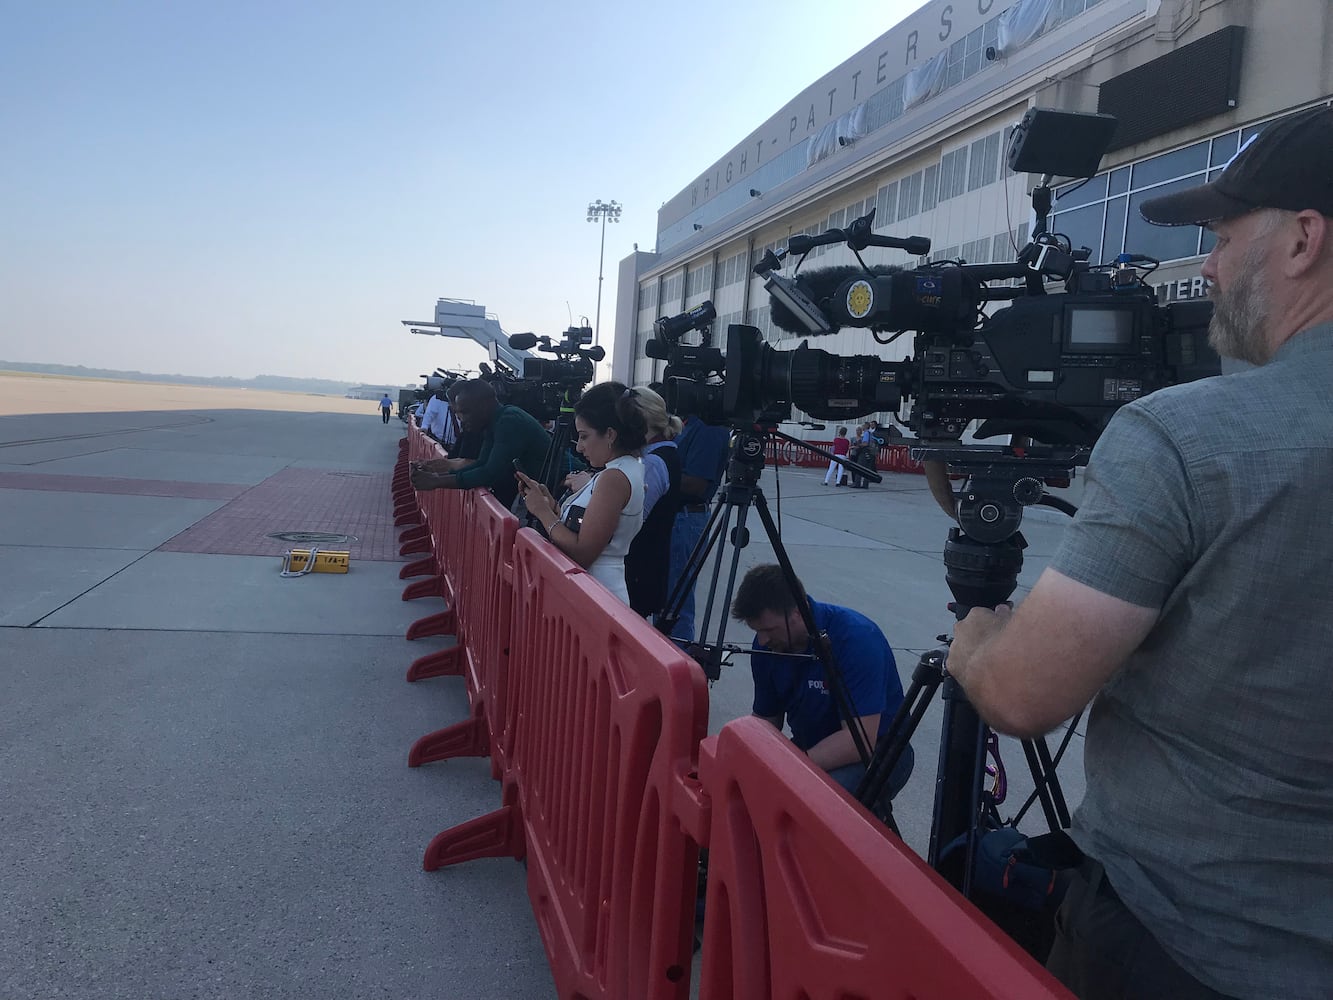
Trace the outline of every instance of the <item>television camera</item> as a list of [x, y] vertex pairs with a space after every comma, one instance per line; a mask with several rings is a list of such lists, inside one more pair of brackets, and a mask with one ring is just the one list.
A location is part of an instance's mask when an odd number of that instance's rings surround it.
[[[931, 245], [924, 237], [894, 238], [873, 233], [874, 210], [845, 227], [814, 236], [794, 235], [782, 251], [768, 251], [754, 268], [770, 297], [773, 324], [792, 334], [818, 337], [850, 327], [868, 330], [886, 345], [913, 330], [911, 356], [898, 362], [871, 356], [843, 357], [802, 344], [790, 352], [772, 348], [754, 326], [730, 325], [725, 355], [711, 345], [712, 303], [657, 322], [646, 354], [669, 361], [665, 377], [669, 394], [716, 424], [791, 404], [819, 419], [842, 420], [873, 412], [899, 412], [905, 399], [912, 404], [902, 423], [924, 442], [957, 443], [973, 420], [983, 421], [974, 436], [1018, 435], [1053, 446], [1089, 449], [1117, 408], [1161, 387], [1218, 373], [1221, 363], [1205, 337], [1212, 308], [1207, 300], [1160, 305], [1146, 278], [1159, 263], [1146, 255], [1126, 253], [1105, 264], [1089, 265], [1089, 252], [1046, 230], [1052, 174], [1035, 161], [1042, 160], [1070, 176], [1089, 176], [1096, 171], [1109, 130], [1104, 115], [1076, 115], [1033, 108], [1018, 130], [1008, 158], [1013, 169], [1046, 173], [1032, 193], [1036, 222], [1032, 241], [1009, 263], [934, 262], [911, 268], [866, 265], [860, 252], [871, 246], [896, 248], [924, 257]], [[841, 243], [850, 248], [859, 263], [800, 272], [800, 265], [814, 248]], [[1087, 145], [1075, 155], [1058, 144], [1056, 137], [1074, 133]], [[700, 347], [682, 347], [680, 337], [690, 329], [704, 332]], [[790, 278], [779, 273], [785, 257], [801, 257]], [[1063, 282], [1063, 291], [1049, 292], [1050, 282]]]
[[464, 373], [437, 367], [432, 374], [422, 374], [418, 376], [424, 380], [423, 385], [413, 391], [415, 402], [424, 402], [432, 396], [444, 393], [455, 382], [468, 377]]
[[599, 345], [589, 348], [582, 346], [592, 341], [592, 328], [571, 326], [559, 340], [530, 333], [515, 334], [508, 338], [510, 347], [520, 351], [535, 348], [555, 358], [524, 358], [521, 375], [498, 364], [490, 374], [482, 373], [494, 386], [501, 403], [517, 406], [541, 422], [556, 420], [561, 414], [570, 412], [587, 385], [595, 376], [594, 364], [605, 358], [605, 349]]
[[[1052, 445], [1091, 447], [1116, 408], [1160, 387], [1217, 373], [1220, 362], [1205, 340], [1212, 307], [1208, 301], [1160, 304], [1144, 278], [1158, 263], [1142, 255], [1123, 254], [1107, 265], [1088, 266], [1086, 251], [1074, 250], [1061, 237], [1041, 232], [1013, 263], [975, 265], [945, 261], [913, 268], [840, 266], [785, 277], [777, 272], [785, 256], [843, 242], [859, 257], [865, 246], [897, 246], [920, 254], [930, 247], [925, 239], [898, 240], [872, 234], [874, 210], [846, 227], [810, 237], [794, 237], [781, 252], [768, 251], [754, 271], [766, 279], [774, 324], [791, 333], [823, 336], [847, 327], [870, 329], [884, 344], [906, 331], [916, 331], [910, 358], [890, 362], [875, 356], [843, 357], [802, 343], [790, 352], [770, 347], [754, 326], [729, 325], [726, 352], [713, 347], [707, 325], [716, 314], [710, 302], [679, 316], [659, 320], [646, 354], [669, 361], [664, 377], [668, 398], [713, 423], [741, 420], [792, 405], [818, 419], [842, 420], [873, 412], [898, 412], [906, 398], [913, 405], [902, 423], [924, 441], [957, 442], [972, 420], [983, 420], [977, 438], [1013, 433]], [[683, 331], [703, 330], [703, 345], [692, 347], [678, 343]], [[1064, 292], [1047, 294], [1046, 279], [1064, 280]], [[984, 307], [999, 300], [1010, 304], [987, 316]]]

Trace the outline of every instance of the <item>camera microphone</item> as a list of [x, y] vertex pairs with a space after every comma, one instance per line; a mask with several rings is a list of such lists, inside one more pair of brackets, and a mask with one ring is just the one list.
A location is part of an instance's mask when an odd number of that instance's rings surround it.
[[711, 300], [706, 300], [694, 309], [674, 316], [658, 318], [654, 323], [654, 331], [662, 338], [672, 340], [691, 330], [701, 330], [715, 319], [717, 315], [715, 307]]
[[539, 337], [535, 333], [528, 332], [511, 335], [508, 339], [509, 346], [513, 349], [518, 350], [528, 350], [536, 346], [539, 341]]

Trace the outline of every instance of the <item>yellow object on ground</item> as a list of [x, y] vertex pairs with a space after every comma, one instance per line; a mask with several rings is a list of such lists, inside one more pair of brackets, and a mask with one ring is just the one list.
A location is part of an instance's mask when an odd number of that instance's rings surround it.
[[285, 553], [283, 559], [283, 576], [310, 573], [348, 573], [350, 564], [350, 552], [346, 550], [314, 550], [313, 566], [309, 565], [311, 549], [292, 549]]

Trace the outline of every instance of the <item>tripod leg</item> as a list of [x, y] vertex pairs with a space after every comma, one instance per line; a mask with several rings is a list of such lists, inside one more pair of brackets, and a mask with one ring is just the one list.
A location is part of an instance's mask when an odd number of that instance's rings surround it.
[[687, 597], [693, 592], [699, 575], [710, 553], [725, 530], [731, 512], [726, 504], [718, 504], [713, 509], [698, 542], [690, 554], [668, 598], [664, 612], [659, 616], [657, 624], [659, 631], [671, 637], [678, 622]]
[[969, 852], [965, 860], [964, 874], [955, 885], [960, 889], [972, 864], [971, 846], [976, 820], [975, 803], [979, 797], [982, 771], [978, 764], [984, 751], [983, 723], [955, 680], [947, 677], [944, 683], [944, 714], [942, 722], [941, 743], [932, 829], [927, 858], [928, 864], [938, 869], [941, 851], [960, 836], [969, 835]]
[[[746, 527], [748, 504], [742, 503], [736, 506], [736, 521], [732, 536], [732, 552], [725, 592], [728, 602], [734, 591], [742, 549], [748, 544], [748, 533]], [[714, 566], [704, 613], [698, 632], [700, 638], [706, 638], [713, 610], [721, 567], [720, 558]], [[715, 644], [718, 648], [724, 643], [729, 607], [723, 607], [719, 614], [716, 632]]]
[[884, 796], [890, 780], [901, 758], [906, 751], [928, 708], [931, 699], [944, 679], [944, 653], [940, 650], [929, 650], [919, 660], [907, 692], [887, 730], [877, 742], [870, 764], [856, 793], [856, 799], [873, 812], [881, 805], [884, 810], [886, 823], [898, 834], [892, 815], [892, 803]]
[[1069, 811], [1057, 778], [1049, 750], [1044, 738], [1032, 740], [1022, 740], [1022, 746], [1034, 783], [1034, 789], [1040, 803], [1049, 828], [1053, 831], [1067, 828], [1070, 823]]
[[537, 480], [546, 486], [553, 496], [559, 496], [559, 480], [564, 478], [560, 474], [566, 464], [561, 460], [574, 440], [575, 435], [572, 414], [562, 412], [553, 425], [550, 443]]

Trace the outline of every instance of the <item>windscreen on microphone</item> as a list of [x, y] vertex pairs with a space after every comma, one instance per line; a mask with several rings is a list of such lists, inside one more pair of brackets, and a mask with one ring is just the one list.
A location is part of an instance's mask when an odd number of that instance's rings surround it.
[[[838, 265], [799, 272], [795, 279], [796, 286], [835, 324], [832, 332], [836, 332], [837, 326], [828, 302], [843, 284], [855, 278], [866, 276], [866, 271], [857, 265]], [[787, 332], [803, 336], [809, 335], [811, 331], [804, 323], [776, 298], [770, 300], [770, 316], [773, 324]], [[870, 267], [871, 276], [880, 276], [894, 273], [903, 269], [892, 265]]]
[[511, 335], [508, 339], [509, 346], [515, 350], [527, 350], [536, 346], [539, 339], [535, 333], [528, 332]]

